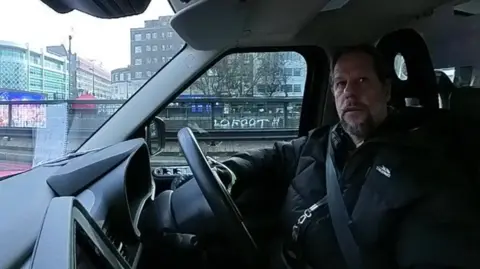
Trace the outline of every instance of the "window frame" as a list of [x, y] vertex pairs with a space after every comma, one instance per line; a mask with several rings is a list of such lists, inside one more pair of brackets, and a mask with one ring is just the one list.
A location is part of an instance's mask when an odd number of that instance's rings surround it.
[[[206, 51], [201, 53], [184, 43], [172, 61], [164, 65], [135, 93], [131, 99], [127, 102], [87, 140], [79, 147], [79, 151], [92, 149], [135, 138], [145, 138], [146, 127], [152, 120], [187, 88], [209, 69], [228, 54], [246, 52], [262, 52], [295, 51], [301, 54], [307, 62], [307, 73], [300, 122], [299, 136], [306, 135], [309, 131], [325, 121], [323, 115], [327, 98], [329, 66], [328, 61], [328, 56], [324, 48], [314, 45], [300, 46], [266, 47], [235, 48], [222, 51]], [[185, 65], [185, 60], [190, 59], [192, 54], [197, 54], [198, 60], [191, 63], [191, 68], [186, 72], [188, 77], [181, 81], [163, 82], [169, 73], [164, 72], [180, 72], [177, 68]], [[162, 94], [158, 93], [158, 85], [166, 84], [174, 88]], [[138, 120], [125, 125], [125, 119], [134, 117]], [[131, 110], [140, 104], [144, 104], [143, 109], [136, 110], [133, 114]], [[151, 99], [152, 93], [158, 99]], [[113, 129], [117, 131], [114, 136], [112, 134]], [[119, 128], [123, 132], [118, 132]]]
[[[329, 59], [325, 49], [318, 46], [286, 46], [284, 47], [262, 47], [240, 48], [235, 48], [227, 50], [221, 54], [208, 64], [191, 79], [180, 88], [162, 105], [157, 108], [152, 115], [154, 115], [146, 122], [151, 122], [161, 111], [165, 109], [178, 97], [196, 81], [220, 61], [229, 55], [241, 53], [257, 53], [280, 52], [296, 52], [302, 56], [306, 63], [306, 76], [304, 86], [304, 91], [300, 115], [300, 123], [298, 129], [298, 136], [300, 137], [308, 134], [309, 131], [317, 127], [321, 126], [326, 122], [324, 118], [331, 119], [333, 115], [329, 115], [326, 109], [326, 105], [328, 101], [329, 79]], [[141, 131], [137, 131], [136, 133], [143, 132]]]

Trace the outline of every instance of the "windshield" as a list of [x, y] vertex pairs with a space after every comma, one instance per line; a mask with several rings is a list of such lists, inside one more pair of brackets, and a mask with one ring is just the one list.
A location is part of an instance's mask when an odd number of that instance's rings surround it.
[[21, 172], [43, 162], [60, 157], [76, 149], [87, 139], [127, 100], [183, 47], [184, 43], [170, 27], [170, 19], [173, 12], [168, 1], [153, 0], [145, 13], [137, 16], [112, 20], [100, 19], [75, 11], [67, 14], [57, 14], [39, 0], [2, 1], [0, 12], [0, 119], [0, 176]]

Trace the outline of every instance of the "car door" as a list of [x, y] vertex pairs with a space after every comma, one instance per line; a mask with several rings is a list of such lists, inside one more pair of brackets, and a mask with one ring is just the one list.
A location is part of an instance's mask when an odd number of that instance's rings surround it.
[[[275, 141], [293, 139], [318, 125], [325, 97], [327, 61], [323, 50], [317, 47], [283, 49], [256, 51], [238, 51], [228, 53], [209, 68], [184, 90], [164, 109], [156, 115], [165, 122], [165, 146], [151, 157], [152, 175], [156, 182], [159, 190], [169, 188], [172, 180], [179, 174], [191, 174], [178, 144], [176, 134], [182, 127], [190, 127], [196, 136], [203, 151], [207, 155], [219, 161], [223, 161], [236, 153], [271, 147]], [[313, 76], [314, 72], [322, 76]]]

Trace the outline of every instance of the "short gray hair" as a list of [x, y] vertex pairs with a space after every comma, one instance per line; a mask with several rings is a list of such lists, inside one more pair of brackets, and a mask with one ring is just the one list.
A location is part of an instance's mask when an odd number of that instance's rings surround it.
[[338, 48], [333, 55], [331, 59], [330, 76], [330, 82], [332, 81], [334, 68], [339, 59], [343, 56], [350, 53], [364, 53], [368, 55], [372, 58], [373, 66], [375, 72], [380, 82], [384, 84], [387, 80], [391, 79], [392, 75], [392, 70], [388, 68], [387, 62], [384, 57], [374, 46], [367, 44], [361, 44], [359, 45], [349, 46]]

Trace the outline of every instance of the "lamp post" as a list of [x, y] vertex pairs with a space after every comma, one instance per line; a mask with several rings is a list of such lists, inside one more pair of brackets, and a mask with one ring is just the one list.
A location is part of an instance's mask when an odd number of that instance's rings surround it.
[[90, 60], [91, 64], [92, 62], [92, 67], [90, 69], [92, 72], [92, 95], [95, 96], [95, 60]]
[[72, 52], [71, 48], [72, 42], [72, 35], [69, 35], [68, 38], [69, 41], [68, 46], [68, 95], [70, 96], [66, 97], [69, 99], [73, 97], [74, 98], [76, 97], [73, 91], [72, 70]]
[[95, 64], [93, 64], [92, 77], [92, 95], [95, 96]]
[[70, 33], [68, 36], [68, 50], [67, 54], [68, 60], [68, 80], [69, 78], [68, 86], [69, 84], [68, 90], [69, 100], [70, 98], [74, 99], [77, 98], [79, 94], [79, 90], [77, 88], [76, 78], [77, 78], [76, 74], [77, 66], [77, 60], [75, 56], [72, 52], [72, 42], [75, 32], [73, 27], [70, 28]]
[[131, 81], [127, 79], [126, 88], [126, 96], [128, 100], [129, 98], [129, 92], [130, 88], [129, 90], [129, 85], [131, 82]]

